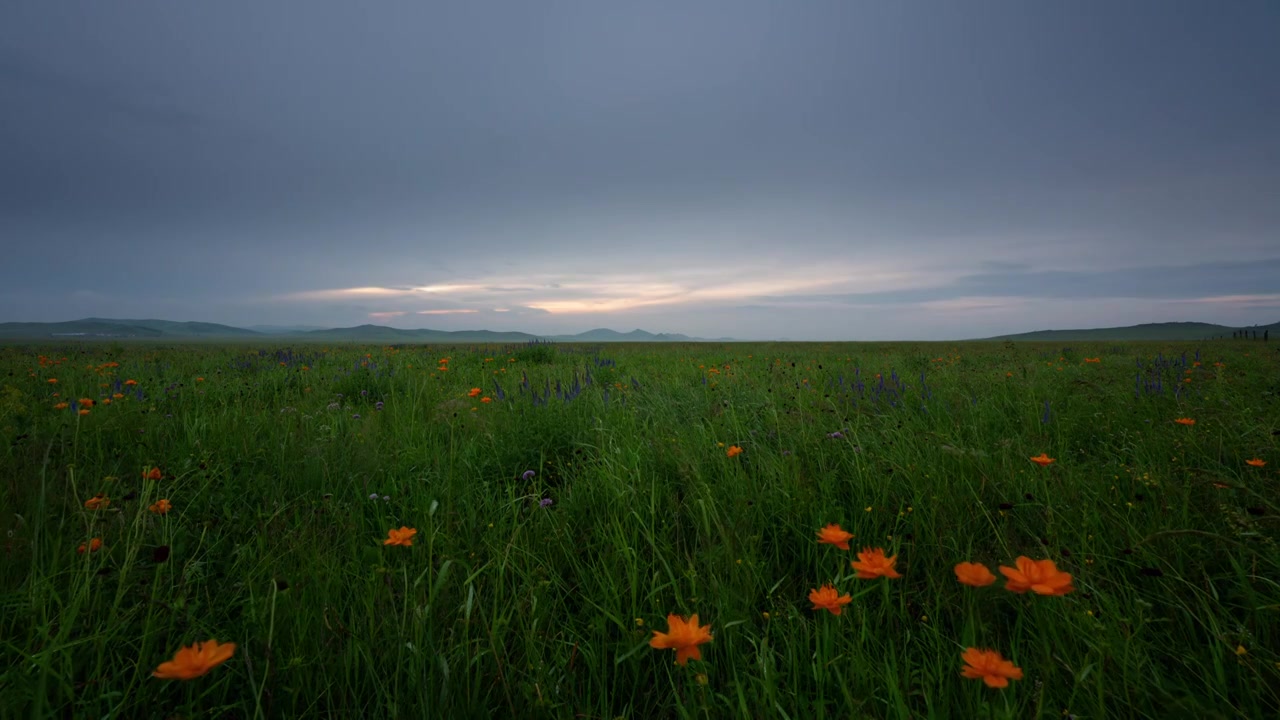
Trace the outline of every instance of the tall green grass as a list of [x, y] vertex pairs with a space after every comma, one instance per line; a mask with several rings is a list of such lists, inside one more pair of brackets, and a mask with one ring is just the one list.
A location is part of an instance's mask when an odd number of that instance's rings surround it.
[[[258, 347], [81, 344], [0, 348], [0, 521], [5, 533], [0, 575], [0, 717], [324, 717], [783, 718], [1259, 718], [1280, 716], [1280, 552], [1278, 355], [1259, 342], [1193, 345], [701, 344], [542, 347], [299, 347], [290, 354]], [[1050, 597], [959, 585], [951, 568], [963, 560], [1010, 566], [1018, 555], [1053, 559], [1076, 579], [1073, 594]], [[161, 681], [150, 674], [180, 648], [212, 638], [239, 645], [232, 660], [191, 681]], [[687, 667], [647, 643], [669, 614], [698, 613], [715, 637]], [[962, 651], [970, 646], [995, 648], [1025, 671], [1003, 691], [960, 677]], [[848, 561], [865, 545], [896, 555], [901, 580], [857, 580]], [[826, 582], [855, 597], [839, 617], [809, 608], [808, 593]], [[857, 534], [849, 553], [816, 542], [816, 531], [831, 522]], [[388, 529], [416, 527], [413, 547], [383, 546]], [[54, 404], [84, 397], [100, 400], [85, 416]], [[907, 387], [873, 401], [876, 374]], [[83, 507], [98, 492], [111, 499], [105, 510]], [[167, 516], [147, 511], [161, 497], [174, 504]], [[75, 548], [97, 537], [102, 550], [80, 554]], [[1028, 459], [1043, 452], [1057, 460], [1043, 468]]]

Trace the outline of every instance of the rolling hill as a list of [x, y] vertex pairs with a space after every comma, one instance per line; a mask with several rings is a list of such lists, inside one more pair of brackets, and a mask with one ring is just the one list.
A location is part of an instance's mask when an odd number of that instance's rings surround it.
[[[582, 333], [563, 335], [537, 335], [518, 331], [405, 329], [369, 324], [343, 328], [308, 329], [304, 327], [258, 326], [251, 329], [213, 323], [172, 321], [152, 319], [122, 319], [87, 318], [79, 320], [60, 322], [0, 322], [0, 340], [95, 340], [116, 339], [201, 340], [287, 340], [309, 342], [413, 343], [523, 343], [537, 340], [563, 342], [623, 343], [628, 342], [736, 342], [733, 338], [723, 337], [710, 339], [670, 333], [652, 333], [638, 329], [625, 333], [606, 328], [597, 328]], [[1168, 322], [1110, 328], [1047, 330], [989, 337], [974, 341], [1054, 342], [1069, 341], [1192, 341], [1231, 336], [1237, 330], [1257, 331], [1259, 338], [1265, 330], [1275, 334], [1280, 343], [1280, 323], [1242, 328], [1200, 322]]]
[[[156, 320], [86, 318], [67, 322], [16, 322], [0, 323], [0, 339], [17, 340], [56, 339], [81, 340], [130, 339], [191, 340], [197, 339], [224, 340], [285, 339], [308, 342], [419, 343], [521, 343], [539, 340], [566, 342], [694, 342], [702, 340], [679, 334], [651, 333], [639, 329], [626, 333], [601, 328], [574, 335], [544, 336], [514, 331], [405, 329], [369, 324], [343, 328], [322, 328], [259, 326], [249, 329], [211, 323]], [[720, 338], [716, 340], [729, 342], [730, 338]]]
[[1230, 338], [1235, 330], [1244, 329], [1257, 332], [1260, 338], [1264, 331], [1280, 332], [1280, 323], [1263, 326], [1251, 326], [1247, 328], [1237, 328], [1216, 324], [1193, 322], [1167, 322], [1142, 324], [1133, 326], [1109, 328], [1054, 330], [1046, 330], [984, 338], [991, 341], [1123, 341], [1195, 341], [1221, 337]]

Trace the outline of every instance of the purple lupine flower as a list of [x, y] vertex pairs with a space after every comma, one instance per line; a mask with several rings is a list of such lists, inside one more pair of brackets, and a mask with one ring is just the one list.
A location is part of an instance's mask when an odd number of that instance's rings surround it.
[[526, 481], [533, 479], [537, 473], [531, 469], [523, 472], [521, 478]]

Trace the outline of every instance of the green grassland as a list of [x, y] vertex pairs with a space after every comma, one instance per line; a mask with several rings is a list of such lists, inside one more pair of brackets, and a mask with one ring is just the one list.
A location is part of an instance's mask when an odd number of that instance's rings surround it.
[[[1280, 716], [1280, 343], [1226, 341], [1192, 343], [729, 344], [379, 347], [74, 343], [0, 346], [0, 526], [0, 716], [7, 718], [860, 718], [1259, 718]], [[1009, 567], [1019, 555], [1052, 559], [1074, 578], [1075, 591], [1060, 597], [961, 585], [952, 570], [962, 560]], [[698, 614], [715, 636], [685, 667], [648, 643], [670, 614]], [[233, 658], [192, 680], [160, 680], [151, 674], [180, 648], [210, 638], [237, 644]], [[960, 675], [966, 647], [995, 648], [1025, 672], [1001, 691]], [[899, 579], [858, 580], [849, 562], [865, 546], [896, 556]], [[811, 608], [808, 592], [828, 582], [854, 598], [840, 616]], [[849, 552], [817, 542], [816, 531], [831, 522], [856, 534]], [[416, 528], [412, 547], [383, 545], [390, 528]], [[166, 515], [148, 511], [162, 497], [173, 505]], [[76, 552], [95, 537], [103, 542], [97, 552]]]

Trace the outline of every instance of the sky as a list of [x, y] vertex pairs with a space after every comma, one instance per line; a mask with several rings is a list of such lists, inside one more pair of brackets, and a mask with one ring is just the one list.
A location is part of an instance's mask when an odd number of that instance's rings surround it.
[[205, 321], [236, 325], [389, 326], [572, 333], [599, 327], [745, 339], [840, 340], [954, 340], [1028, 331], [1188, 320], [1243, 326], [1280, 321], [1280, 4], [1269, 0], [1112, 2], [749, 0], [477, 2], [104, 2], [8, 3], [0, 12], [0, 321], [61, 321], [91, 316]]

